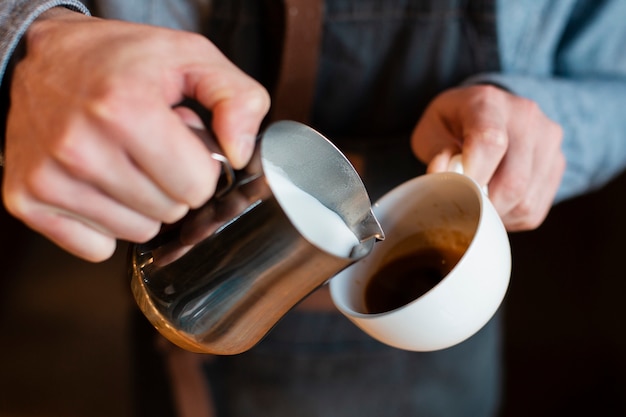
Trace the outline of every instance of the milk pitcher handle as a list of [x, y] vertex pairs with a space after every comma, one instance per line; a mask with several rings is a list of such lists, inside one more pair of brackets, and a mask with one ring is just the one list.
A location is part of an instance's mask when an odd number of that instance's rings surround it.
[[202, 141], [207, 147], [210, 152], [211, 158], [221, 163], [222, 167], [222, 173], [214, 197], [218, 198], [222, 197], [233, 189], [236, 184], [236, 173], [229, 161], [223, 153], [223, 152], [213, 133], [210, 130], [191, 127], [191, 129]]

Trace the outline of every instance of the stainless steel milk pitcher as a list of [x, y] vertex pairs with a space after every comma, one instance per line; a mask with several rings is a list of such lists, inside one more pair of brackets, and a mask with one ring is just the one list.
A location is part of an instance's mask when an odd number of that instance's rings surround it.
[[[259, 342], [290, 309], [344, 268], [368, 254], [376, 241], [385, 237], [371, 209], [371, 203], [360, 177], [346, 158], [332, 143], [310, 127], [292, 121], [281, 121], [271, 125], [260, 135], [253, 158], [245, 169], [234, 172], [225, 158], [215, 155], [224, 165], [223, 183], [218, 188], [219, 192], [201, 208], [192, 211], [178, 223], [164, 226], [160, 234], [147, 243], [132, 245], [130, 250], [132, 291], [140, 308], [153, 325], [168, 339], [183, 348], [197, 352], [220, 354], [236, 354], [247, 350]], [[286, 204], [286, 191], [280, 187], [275, 173], [276, 167], [285, 179], [315, 199], [343, 221], [356, 241], [346, 253], [337, 253], [333, 247], [335, 227], [324, 218], [308, 212], [308, 205], [294, 209]], [[304, 232], [300, 224], [311, 225], [323, 240], [314, 240]]]

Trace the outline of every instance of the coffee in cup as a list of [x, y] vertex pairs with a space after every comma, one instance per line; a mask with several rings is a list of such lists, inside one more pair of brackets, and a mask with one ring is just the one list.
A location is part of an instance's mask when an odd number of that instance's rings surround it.
[[[459, 233], [450, 233], [444, 230], [432, 230], [428, 233], [424, 232], [417, 233], [401, 241], [392, 248], [380, 267], [370, 278], [365, 288], [364, 301], [364, 309], [369, 314], [381, 313], [397, 309], [409, 303], [425, 294], [442, 280], [448, 274], [461, 258], [469, 244], [469, 238]], [[448, 242], [441, 242], [442, 239], [433, 239], [433, 235], [439, 238], [450, 234]]]

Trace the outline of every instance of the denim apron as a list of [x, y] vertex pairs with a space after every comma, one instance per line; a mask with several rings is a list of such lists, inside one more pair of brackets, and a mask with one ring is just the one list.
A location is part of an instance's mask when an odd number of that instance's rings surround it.
[[[345, 152], [359, 158], [360, 172], [373, 200], [399, 183], [423, 173], [424, 168], [412, 155], [409, 143], [410, 133], [428, 103], [441, 91], [458, 85], [471, 75], [499, 69], [494, 0], [327, 0], [324, 6], [319, 65], [315, 82], [315, 98], [308, 122], [331, 139]], [[501, 390], [499, 319], [494, 319], [477, 334], [462, 344], [442, 351], [426, 353], [406, 352], [385, 346], [373, 340], [337, 312], [307, 312], [295, 309], [291, 312], [252, 350], [236, 356], [215, 358], [205, 366], [219, 417], [269, 416], [274, 417], [322, 417], [494, 416], [497, 412]], [[276, 19], [271, 0], [215, 0], [206, 34], [232, 61], [273, 90], [279, 58], [276, 53], [280, 21]]]

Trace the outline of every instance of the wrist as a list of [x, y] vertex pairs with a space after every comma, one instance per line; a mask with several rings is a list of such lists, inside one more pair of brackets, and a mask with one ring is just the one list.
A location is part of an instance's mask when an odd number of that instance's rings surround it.
[[89, 15], [88, 10], [84, 6], [78, 7], [73, 0], [69, 0], [66, 4], [50, 8], [40, 13], [35, 9], [31, 15], [35, 18], [29, 22], [27, 19], [22, 26], [27, 28], [24, 32], [16, 31], [14, 39], [15, 43], [13, 48], [8, 47], [9, 53], [5, 55], [9, 57], [4, 63], [4, 68], [0, 68], [0, 168], [5, 166], [5, 145], [6, 125], [10, 103], [10, 93], [13, 70], [16, 64], [21, 60], [25, 53], [25, 44], [29, 36], [32, 32], [36, 32], [39, 25], [43, 22], [53, 19], [57, 20], [63, 18]]

